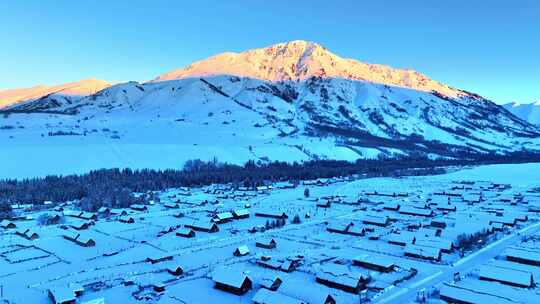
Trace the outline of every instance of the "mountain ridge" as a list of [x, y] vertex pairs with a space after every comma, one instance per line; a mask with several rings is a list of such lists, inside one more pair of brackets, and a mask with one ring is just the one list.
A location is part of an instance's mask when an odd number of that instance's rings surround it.
[[511, 102], [501, 105], [510, 112], [521, 119], [536, 126], [540, 126], [540, 100], [535, 101], [528, 103]]
[[425, 91], [436, 91], [452, 97], [468, 94], [463, 91], [455, 89], [431, 79], [425, 75], [411, 69], [398, 69], [385, 65], [364, 63], [354, 59], [342, 58], [316, 43], [300, 40], [275, 44], [267, 47], [254, 49], [238, 53], [230, 52], [221, 53], [193, 63], [184, 68], [176, 69], [158, 76], [152, 81], [159, 81], [179, 79], [191, 77], [199, 77], [225, 75], [254, 78], [273, 82], [284, 81], [295, 81], [304, 80], [310, 77], [317, 76], [368, 81], [376, 83], [405, 87]]
[[88, 78], [82, 80], [56, 85], [49, 86], [47, 85], [38, 85], [26, 88], [0, 90], [0, 109], [2, 108], [11, 106], [21, 102], [38, 99], [48, 95], [55, 94], [74, 97], [81, 97], [93, 94], [101, 90], [111, 86], [111, 83], [93, 78]]

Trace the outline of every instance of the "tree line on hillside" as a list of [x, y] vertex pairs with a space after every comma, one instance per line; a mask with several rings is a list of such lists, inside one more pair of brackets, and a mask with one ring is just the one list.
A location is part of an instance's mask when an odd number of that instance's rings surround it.
[[295, 181], [359, 174], [365, 174], [369, 177], [380, 176], [413, 175], [424, 175], [442, 173], [435, 168], [446, 166], [506, 163], [540, 162], [540, 155], [527, 152], [516, 152], [508, 155], [477, 154], [463, 159], [431, 159], [419, 156], [412, 156], [395, 159], [381, 159], [359, 160], [353, 162], [332, 160], [316, 160], [299, 163], [273, 162], [264, 163], [249, 161], [243, 165], [237, 165], [219, 162], [215, 159], [210, 161], [194, 160], [187, 161], [182, 170], [120, 169], [105, 169], [92, 171], [81, 175], [55, 176], [18, 180], [0, 180], [0, 215], [9, 213], [11, 204], [22, 203], [40, 204], [46, 201], [61, 202], [77, 200], [84, 210], [95, 210], [101, 206], [116, 207], [126, 207], [133, 203], [140, 202], [140, 198], [135, 198], [132, 193], [164, 190], [168, 188], [199, 186], [230, 183], [236, 186], [252, 187], [278, 181]]

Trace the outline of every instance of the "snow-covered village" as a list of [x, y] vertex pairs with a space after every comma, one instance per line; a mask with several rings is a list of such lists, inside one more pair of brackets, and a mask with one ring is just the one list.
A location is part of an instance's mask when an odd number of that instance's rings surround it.
[[331, 1], [315, 0], [79, 1], [59, 0], [51, 1], [3, 1], [0, 6], [0, 268], [0, 304], [540, 304], [540, 59], [540, 2], [532, 0], [452, 1], [402, 0]]
[[106, 303], [179, 303], [414, 303], [539, 303], [540, 299], [536, 283], [540, 275], [540, 169], [539, 165], [523, 164], [519, 165], [496, 165], [457, 169], [441, 175], [425, 176], [366, 178], [362, 176], [350, 176], [302, 181], [298, 183], [279, 182], [253, 188], [219, 184], [202, 187], [184, 187], [149, 193], [135, 193], [144, 200], [125, 208], [100, 207], [95, 213], [81, 210], [75, 202], [47, 203], [37, 210], [31, 205], [13, 206], [13, 219], [2, 221], [0, 238], [2, 297], [10, 303]]

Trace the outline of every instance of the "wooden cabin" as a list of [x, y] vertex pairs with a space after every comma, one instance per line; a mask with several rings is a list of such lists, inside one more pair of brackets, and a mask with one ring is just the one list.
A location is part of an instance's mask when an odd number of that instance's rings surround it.
[[261, 240], [256, 242], [256, 247], [264, 248], [268, 249], [272, 249], [276, 248], [277, 242], [274, 240], [276, 239], [270, 238], [272, 239], [267, 239]]
[[196, 231], [200, 231], [210, 233], [214, 233], [219, 231], [219, 227], [215, 223], [211, 222], [193, 222], [195, 223], [183, 225], [186, 226], [184, 227], [190, 228]]
[[184, 227], [185, 228], [181, 228], [177, 230], [176, 231], [176, 235], [182, 237], [187, 238], [191, 238], [195, 237], [195, 231], [192, 229]]
[[214, 287], [217, 289], [232, 293], [238, 295], [242, 295], [252, 288], [252, 281], [250, 277], [241, 272], [236, 271], [231, 269], [226, 270], [218, 271], [213, 274], [212, 279], [214, 282]]

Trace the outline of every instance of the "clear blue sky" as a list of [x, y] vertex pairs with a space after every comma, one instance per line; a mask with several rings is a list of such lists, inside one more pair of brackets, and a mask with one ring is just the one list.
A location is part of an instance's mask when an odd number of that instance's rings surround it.
[[485, 0], [419, 1], [414, 0], [328, 1], [234, 0], [146, 1], [64, 1], [21, 0], [0, 2], [0, 89], [29, 86], [37, 84], [56, 84], [91, 77], [112, 81], [149, 80], [162, 73], [223, 51], [239, 51], [285, 41], [300, 39], [318, 42], [338, 55], [373, 63], [381, 63], [402, 68], [412, 68], [453, 86], [476, 92], [500, 102], [513, 100], [525, 102], [540, 99], [540, 0]]

